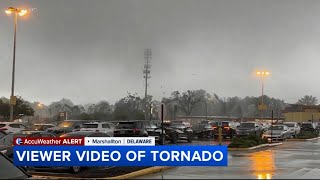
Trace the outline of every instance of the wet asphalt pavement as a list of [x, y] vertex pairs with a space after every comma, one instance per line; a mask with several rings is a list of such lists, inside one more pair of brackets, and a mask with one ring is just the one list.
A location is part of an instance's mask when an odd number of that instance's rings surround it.
[[[229, 151], [228, 156], [228, 167], [178, 167], [162, 172], [141, 177], [138, 179], [215, 179], [286, 179], [290, 178], [297, 179], [320, 179], [320, 139], [309, 141], [287, 141], [282, 144], [284, 145], [264, 149], [248, 151]], [[196, 141], [191, 144], [208, 144], [208, 141]], [[209, 141], [209, 144], [217, 144], [213, 141]], [[229, 144], [226, 140], [224, 143]]]

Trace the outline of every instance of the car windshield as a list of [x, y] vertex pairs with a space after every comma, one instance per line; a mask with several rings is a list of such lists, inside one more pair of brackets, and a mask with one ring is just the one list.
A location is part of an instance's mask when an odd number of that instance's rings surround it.
[[293, 123], [285, 123], [285, 125], [287, 125], [289, 127], [294, 127], [295, 124]]
[[28, 177], [28, 175], [20, 169], [18, 167], [14, 166], [12, 162], [11, 162], [7, 159], [0, 153], [0, 165], [1, 163], [0, 174], [2, 179], [27, 179]]
[[0, 138], [0, 145], [8, 145], [9, 146], [13, 144], [13, 141], [14, 135], [15, 134], [12, 133], [8, 134]]
[[45, 126], [46, 125], [35, 125], [33, 126], [29, 129], [36, 130], [42, 131]]
[[137, 128], [141, 128], [141, 123], [139, 122], [119, 122], [119, 123], [116, 129], [130, 129]]
[[176, 121], [172, 122], [175, 124], [183, 124], [183, 121]]
[[84, 124], [83, 128], [98, 128], [98, 124]]
[[218, 122], [210, 122], [210, 125], [213, 126], [218, 126]]
[[284, 130], [284, 126], [273, 126], [268, 129], [272, 130]]
[[303, 128], [312, 128], [313, 127], [312, 124], [306, 123], [305, 123], [300, 126]]
[[255, 123], [241, 123], [240, 126], [242, 128], [254, 128], [255, 127]]
[[176, 128], [185, 128], [186, 126], [182, 124], [178, 123], [175, 123], [171, 124], [171, 127]]
[[229, 126], [230, 122], [222, 122], [222, 126]]

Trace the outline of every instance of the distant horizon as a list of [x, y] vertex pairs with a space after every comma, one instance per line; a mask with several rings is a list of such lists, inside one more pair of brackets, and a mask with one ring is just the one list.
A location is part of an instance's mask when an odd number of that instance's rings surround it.
[[[52, 101], [48, 102], [35, 100], [31, 101], [30, 100], [25, 98], [21, 96], [23, 99], [23, 100], [27, 101], [31, 103], [38, 102], [47, 106], [55, 102], [58, 102], [62, 100], [63, 99], [69, 100], [75, 105], [81, 105], [94, 104], [98, 103], [102, 101], [106, 101], [111, 104], [113, 105], [119, 100], [122, 98], [127, 97], [125, 96], [120, 98], [114, 102], [109, 101], [105, 99], [103, 99], [96, 101], [92, 102], [94, 101], [89, 102], [79, 103], [75, 101], [70, 98], [63, 97], [59, 99]], [[282, 100], [286, 103], [289, 104], [296, 104], [301, 97], [294, 102], [290, 102], [286, 101], [283, 99], [275, 97], [270, 96], [266, 94], [264, 94], [264, 96], [268, 96], [269, 98], [273, 98], [277, 99]], [[249, 95], [247, 96], [242, 97], [238, 96], [230, 96], [224, 97], [226, 96], [221, 96], [218, 94], [216, 94], [220, 97], [225, 98], [234, 97], [238, 97], [242, 99], [246, 97], [261, 97], [261, 95], [255, 96], [254, 95], [250, 96]], [[159, 99], [152, 98], [154, 99], [152, 100], [156, 100], [160, 102], [162, 102], [161, 101], [163, 97], [165, 97], [167, 98], [172, 96], [164, 96]], [[5, 97], [3, 98], [9, 99], [9, 97], [1, 96], [0, 97], [1, 98]], [[206, 91], [208, 93], [209, 93], [212, 97], [214, 93], [212, 94]], [[140, 97], [142, 98], [145, 96], [139, 96], [139, 94], [136, 94]], [[311, 94], [307, 94], [305, 95], [309, 95]], [[317, 103], [320, 104], [320, 102]], [[135, 93], [130, 93], [133, 94]], [[149, 93], [148, 95], [150, 95]], [[19, 96], [18, 94], [17, 96]]]

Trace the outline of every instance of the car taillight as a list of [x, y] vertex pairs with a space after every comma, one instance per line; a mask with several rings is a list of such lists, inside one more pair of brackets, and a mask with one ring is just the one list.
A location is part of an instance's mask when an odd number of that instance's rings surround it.
[[140, 129], [133, 129], [133, 133], [136, 134], [140, 133]]
[[224, 129], [229, 130], [231, 128], [229, 127], [224, 127]]
[[213, 128], [212, 126], [213, 130], [217, 129], [218, 128], [214, 126]]
[[5, 131], [9, 129], [6, 128], [0, 128], [0, 131]]

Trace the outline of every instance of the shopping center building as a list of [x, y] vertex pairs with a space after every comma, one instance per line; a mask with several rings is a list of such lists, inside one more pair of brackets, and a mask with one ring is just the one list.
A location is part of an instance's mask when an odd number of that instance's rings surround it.
[[285, 117], [285, 121], [294, 122], [319, 122], [320, 120], [320, 106], [318, 105], [314, 105], [310, 106], [295, 104], [291, 104], [285, 108], [283, 112], [283, 116]]

